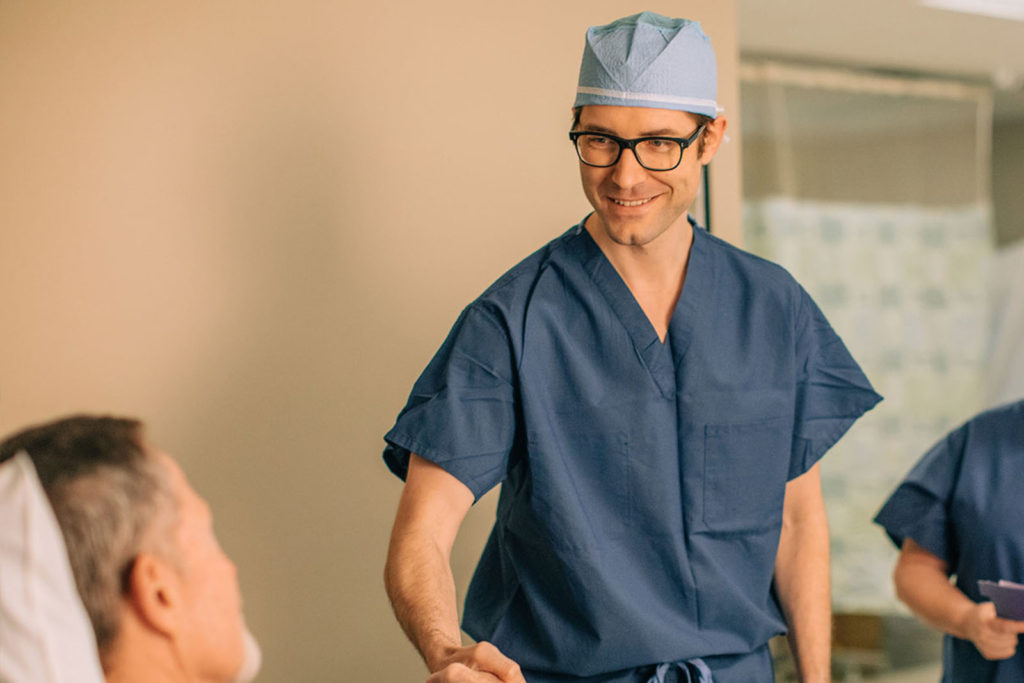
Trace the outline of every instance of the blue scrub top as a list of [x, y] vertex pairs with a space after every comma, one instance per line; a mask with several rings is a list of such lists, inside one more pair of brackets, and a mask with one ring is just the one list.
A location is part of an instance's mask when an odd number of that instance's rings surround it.
[[[988, 601], [978, 590], [977, 580], [1008, 580], [1024, 583], [1024, 400], [982, 413], [945, 437], [922, 457], [874, 518], [899, 548], [908, 537], [947, 563], [952, 573], [956, 575], [956, 586], [975, 602]], [[970, 681], [974, 683], [1024, 683], [1024, 650], [1019, 643], [1015, 657], [999, 661], [986, 661], [971, 642], [945, 635], [943, 681]]]
[[786, 271], [695, 228], [685, 282], [663, 344], [625, 283], [580, 223], [513, 268], [463, 311], [444, 343], [417, 382], [387, 439], [384, 460], [400, 478], [406, 475], [410, 451], [438, 464], [480, 496], [501, 482], [497, 518], [467, 595], [463, 629], [475, 639], [493, 642], [539, 682], [545, 673], [587, 676], [709, 655], [751, 653], [785, 627], [771, 587], [786, 482], [808, 470], [857, 418], [880, 399], [812, 300]]

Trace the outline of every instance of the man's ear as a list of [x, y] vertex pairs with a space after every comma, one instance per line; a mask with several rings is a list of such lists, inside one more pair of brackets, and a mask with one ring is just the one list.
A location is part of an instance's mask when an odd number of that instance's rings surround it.
[[727, 121], [725, 117], [719, 116], [707, 124], [705, 132], [703, 135], [703, 149], [701, 153], [700, 160], [700, 164], [706, 164], [710, 162], [717, 151], [723, 140], [727, 126]]
[[136, 557], [129, 574], [126, 599], [140, 620], [151, 628], [167, 636], [174, 635], [178, 630], [180, 621], [179, 614], [182, 603], [180, 576], [168, 562], [153, 554], [141, 553]]

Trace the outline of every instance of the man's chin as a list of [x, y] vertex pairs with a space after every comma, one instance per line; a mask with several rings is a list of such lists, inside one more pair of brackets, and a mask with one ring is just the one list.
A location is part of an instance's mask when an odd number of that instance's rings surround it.
[[649, 226], [641, 224], [618, 224], [612, 226], [607, 232], [609, 239], [613, 242], [619, 245], [629, 247], [642, 247], [647, 245], [654, 241], [663, 231], [659, 231]]

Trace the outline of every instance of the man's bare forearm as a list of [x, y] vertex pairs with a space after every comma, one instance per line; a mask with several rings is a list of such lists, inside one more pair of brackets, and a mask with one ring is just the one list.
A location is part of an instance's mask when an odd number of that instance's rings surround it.
[[432, 671], [440, 667], [447, 654], [461, 645], [454, 581], [450, 565], [450, 554], [459, 527], [473, 501], [473, 495], [467, 488], [438, 466], [412, 454], [406, 482], [394, 522], [385, 570], [385, 586], [400, 625]]
[[908, 539], [894, 571], [894, 584], [898, 598], [906, 604], [924, 621], [935, 628], [962, 639], [970, 639], [965, 626], [967, 613], [974, 607], [975, 603], [950, 582], [946, 563]]
[[782, 533], [775, 568], [775, 586], [789, 629], [788, 638], [800, 678], [805, 683], [818, 683], [830, 680], [831, 630], [831, 613], [829, 567], [829, 543], [827, 521], [820, 486], [820, 477], [816, 466], [787, 486]]
[[484, 642], [462, 647], [450, 555], [458, 529], [474, 500], [474, 494], [462, 483], [437, 465], [412, 454], [406, 482], [394, 524], [385, 571], [385, 586], [400, 625], [423, 658], [432, 674], [428, 683], [526, 683], [518, 664], [499, 651], [494, 645]]
[[396, 529], [392, 537], [385, 572], [385, 585], [397, 619], [407, 636], [420, 653], [430, 671], [437, 671], [448, 652], [461, 645], [454, 582], [447, 554], [437, 544], [408, 530]]

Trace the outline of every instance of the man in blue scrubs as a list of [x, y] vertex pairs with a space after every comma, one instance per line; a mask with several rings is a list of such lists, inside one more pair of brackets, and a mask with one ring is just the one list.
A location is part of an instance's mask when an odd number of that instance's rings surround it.
[[[640, 683], [684, 680], [752, 682], [773, 680], [768, 639], [788, 629], [803, 681], [828, 681], [830, 624], [827, 529], [816, 461], [879, 398], [812, 300], [783, 269], [732, 247], [699, 228], [688, 216], [705, 166], [721, 144], [727, 123], [717, 112], [715, 58], [708, 39], [695, 22], [644, 13], [588, 30], [571, 137], [579, 158], [582, 185], [595, 211], [505, 274], [466, 308], [421, 377], [386, 440], [385, 461], [405, 481], [384, 577], [398, 619], [432, 672], [429, 682], [458, 681]], [[496, 522], [469, 590], [462, 628], [479, 644], [462, 648], [449, 555], [458, 528], [473, 501], [501, 484]]]
[[[979, 592], [978, 580], [1024, 582], [1024, 427], [1024, 400], [982, 413], [945, 437], [921, 458], [875, 518], [901, 550], [894, 575], [897, 594], [920, 618], [945, 633], [943, 682], [966, 681], [973, 683], [1024, 683], [1024, 651], [1019, 646], [1019, 637], [1024, 631], [1024, 621], [998, 618], [994, 605]], [[949, 582], [950, 575], [956, 575], [955, 585]]]

